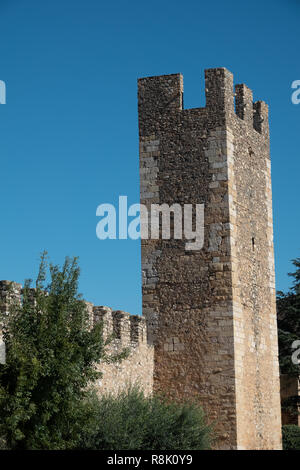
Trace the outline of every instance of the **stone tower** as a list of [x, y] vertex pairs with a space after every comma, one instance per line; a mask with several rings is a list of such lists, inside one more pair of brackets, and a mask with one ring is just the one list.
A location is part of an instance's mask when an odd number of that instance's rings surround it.
[[183, 77], [179, 74], [143, 78], [138, 81], [141, 197], [141, 202], [148, 207], [152, 204], [204, 204], [204, 247], [198, 251], [185, 251], [186, 240], [142, 239], [143, 313], [147, 320], [149, 341], [154, 344], [154, 390], [178, 399], [194, 398], [203, 405], [218, 434], [218, 448], [257, 449], [281, 449], [281, 422], [275, 294], [268, 114], [267, 105], [261, 101], [253, 103], [251, 90], [245, 84], [237, 85], [233, 93], [233, 75], [224, 68], [205, 70], [206, 108], [183, 109]]

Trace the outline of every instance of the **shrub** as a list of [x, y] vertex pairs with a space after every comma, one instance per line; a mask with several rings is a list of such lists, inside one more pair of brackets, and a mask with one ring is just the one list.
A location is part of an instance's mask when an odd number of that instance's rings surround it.
[[300, 450], [300, 427], [296, 425], [284, 425], [282, 428], [283, 450]]
[[210, 448], [210, 430], [205, 421], [203, 410], [199, 405], [192, 403], [178, 404], [159, 397], [145, 397], [142, 391], [135, 387], [127, 390], [115, 397], [111, 395], [104, 396], [99, 399], [97, 416], [98, 420], [98, 426], [92, 439], [81, 443], [81, 448], [86, 448], [102, 450], [179, 450], [206, 449]]
[[[91, 329], [87, 308], [78, 292], [79, 269], [76, 258], [66, 259], [62, 268], [47, 263], [46, 254], [43, 253], [35, 290], [31, 290], [30, 283], [26, 281], [23, 293], [23, 302], [12, 301], [9, 306], [9, 315], [3, 313], [0, 318], [6, 349], [6, 363], [0, 365], [0, 446], [12, 449], [70, 449], [78, 445], [78, 441], [83, 433], [89, 434], [87, 428], [93, 422], [94, 404], [87, 386], [96, 381], [101, 375], [94, 366], [101, 361], [121, 359], [125, 354], [107, 357], [101, 323], [97, 323]], [[47, 272], [51, 283], [46, 284]]]

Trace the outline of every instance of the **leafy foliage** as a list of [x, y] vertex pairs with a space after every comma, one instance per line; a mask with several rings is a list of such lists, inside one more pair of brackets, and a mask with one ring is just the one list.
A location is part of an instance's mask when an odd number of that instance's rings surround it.
[[[46, 252], [42, 256], [35, 290], [31, 289], [30, 282], [26, 281], [23, 293], [23, 303], [15, 301], [10, 305], [9, 314], [2, 318], [4, 340], [6, 345], [6, 364], [0, 366], [0, 437], [8, 448], [19, 449], [66, 449], [74, 447], [88, 422], [86, 418], [89, 408], [90, 385], [101, 376], [94, 366], [102, 360], [107, 360], [103, 339], [101, 322], [91, 328], [86, 304], [78, 293], [79, 268], [76, 259], [66, 259], [62, 269], [46, 262]], [[49, 267], [50, 283], [46, 287], [46, 277]]]
[[288, 293], [278, 292], [277, 299], [278, 332], [279, 338], [279, 350], [280, 368], [282, 374], [299, 375], [299, 366], [292, 363], [291, 358], [292, 351], [291, 347], [293, 342], [300, 339], [300, 257], [292, 262], [296, 268], [295, 273], [289, 273], [290, 276], [294, 278], [293, 286]]
[[283, 450], [300, 450], [300, 427], [296, 425], [283, 425], [282, 430]]
[[181, 404], [170, 402], [163, 398], [155, 397], [145, 397], [142, 391], [135, 387], [122, 392], [118, 396], [106, 395], [99, 399], [97, 415], [98, 424], [93, 437], [80, 443], [82, 448], [105, 450], [177, 450], [208, 449], [210, 445], [210, 430], [205, 422], [203, 410], [197, 404]]

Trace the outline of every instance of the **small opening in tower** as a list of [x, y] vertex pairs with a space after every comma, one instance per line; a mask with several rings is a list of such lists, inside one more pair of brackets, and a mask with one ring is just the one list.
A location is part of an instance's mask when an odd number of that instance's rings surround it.
[[254, 153], [251, 147], [249, 145], [248, 150], [248, 152], [251, 158], [252, 157], [254, 156]]
[[252, 249], [254, 252], [255, 248], [255, 239], [256, 238], [252, 237]]

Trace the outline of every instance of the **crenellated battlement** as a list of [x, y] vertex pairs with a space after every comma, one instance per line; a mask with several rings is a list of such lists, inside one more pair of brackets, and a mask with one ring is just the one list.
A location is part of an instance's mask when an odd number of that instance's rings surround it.
[[150, 135], [160, 128], [160, 125], [166, 125], [166, 121], [178, 112], [199, 114], [202, 119], [214, 126], [221, 126], [228, 123], [231, 119], [242, 120], [250, 128], [265, 136], [268, 132], [268, 106], [262, 101], [253, 102], [253, 92], [244, 84], [238, 84], [234, 86], [233, 74], [225, 68], [205, 69], [205, 86], [206, 106], [202, 108], [183, 109], [183, 76], [180, 74], [174, 74], [142, 78], [138, 80], [139, 115], [140, 117], [140, 135], [145, 136], [145, 130]]
[[146, 324], [146, 320], [143, 316], [133, 315], [120, 310], [113, 311], [110, 307], [104, 306], [94, 306], [93, 308], [94, 322], [103, 321], [104, 333], [105, 338], [112, 335], [114, 344], [118, 344], [123, 347], [131, 347], [135, 348], [141, 344], [146, 342], [147, 337]]

